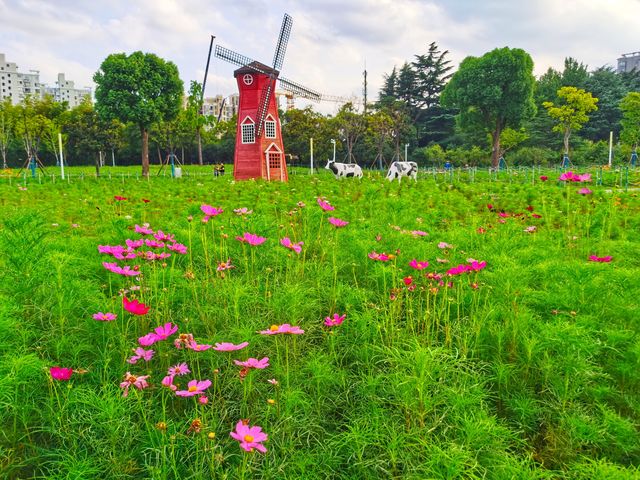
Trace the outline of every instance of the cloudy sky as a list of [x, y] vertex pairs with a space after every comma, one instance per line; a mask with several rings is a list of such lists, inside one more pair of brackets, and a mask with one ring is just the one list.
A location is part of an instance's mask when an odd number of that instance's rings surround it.
[[[269, 0], [0, 0], [0, 51], [23, 71], [39, 70], [43, 82], [53, 84], [61, 71], [78, 86], [93, 86], [92, 75], [109, 53], [141, 51], [154, 53], [177, 64], [186, 86], [190, 80], [202, 81], [210, 36], [215, 35], [219, 44], [267, 64], [271, 62], [284, 12], [293, 16], [293, 27], [282, 71], [283, 76], [326, 94], [345, 96], [362, 96], [362, 72], [367, 65], [370, 98], [375, 98], [384, 74], [417, 54], [425, 53], [430, 42], [435, 41], [441, 49], [450, 51], [449, 58], [455, 66], [467, 55], [478, 56], [497, 47], [519, 47], [530, 53], [535, 63], [535, 74], [540, 75], [550, 67], [561, 69], [565, 57], [571, 56], [593, 68], [615, 64], [620, 54], [640, 50], [640, 41], [637, 34], [640, 15], [640, 0]], [[236, 87], [232, 75], [234, 66], [212, 57], [206, 92], [207, 96], [235, 93]], [[329, 103], [315, 108], [331, 114], [337, 107]]]

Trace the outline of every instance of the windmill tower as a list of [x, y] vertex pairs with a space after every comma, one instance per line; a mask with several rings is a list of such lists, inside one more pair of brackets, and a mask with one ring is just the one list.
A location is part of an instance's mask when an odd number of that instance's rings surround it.
[[267, 180], [287, 181], [288, 177], [275, 91], [277, 80], [282, 89], [298, 96], [317, 101], [321, 100], [321, 94], [279, 76], [279, 70], [282, 66], [293, 19], [285, 13], [271, 68], [270, 67], [216, 44], [215, 56], [241, 67], [234, 72], [239, 91], [239, 102], [237, 132], [234, 159], [234, 179], [263, 178]]

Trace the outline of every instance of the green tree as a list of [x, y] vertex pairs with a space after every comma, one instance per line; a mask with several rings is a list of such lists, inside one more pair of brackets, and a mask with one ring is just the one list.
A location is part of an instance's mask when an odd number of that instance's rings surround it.
[[203, 106], [202, 85], [195, 81], [191, 81], [189, 92], [187, 99], [187, 107], [185, 113], [185, 119], [186, 123], [195, 134], [197, 144], [198, 158], [199, 165], [203, 165], [202, 144], [202, 136], [203, 128], [209, 127], [213, 125], [214, 120], [213, 116], [205, 116], [203, 112]]
[[337, 129], [340, 139], [343, 141], [347, 151], [346, 159], [348, 163], [356, 162], [353, 152], [354, 148], [357, 143], [366, 132], [366, 119], [363, 115], [355, 111], [352, 103], [349, 102], [342, 106], [339, 112], [333, 120], [334, 125]]
[[640, 92], [629, 92], [622, 100], [620, 103], [620, 108], [622, 112], [622, 118], [620, 122], [622, 127], [620, 138], [624, 143], [631, 145], [634, 152], [635, 152], [640, 141]]
[[94, 74], [94, 80], [97, 85], [95, 93], [97, 113], [106, 120], [118, 119], [124, 122], [133, 122], [139, 129], [142, 141], [142, 176], [149, 176], [149, 128], [161, 120], [167, 121], [176, 117], [180, 109], [183, 95], [183, 83], [180, 79], [177, 67], [172, 62], [168, 62], [153, 54], [137, 51], [128, 56], [123, 53], [109, 55], [102, 63], [99, 70]]
[[3, 169], [8, 169], [7, 156], [8, 148], [13, 136], [13, 127], [15, 120], [15, 110], [11, 102], [11, 99], [7, 97], [0, 104], [0, 153], [2, 156], [2, 161]]
[[492, 50], [481, 57], [468, 57], [464, 59], [443, 92], [442, 99], [444, 105], [459, 108], [459, 124], [462, 129], [483, 129], [491, 134], [492, 142], [492, 152], [491, 163], [494, 168], [498, 166], [500, 150], [500, 137], [503, 130], [508, 126], [515, 128], [519, 127], [523, 120], [535, 113], [535, 105], [533, 99], [533, 92], [535, 81], [533, 74], [533, 62], [529, 54], [523, 50], [506, 48]]
[[308, 106], [303, 109], [295, 109], [287, 110], [282, 117], [282, 132], [285, 151], [289, 154], [296, 156], [306, 164], [309, 160], [309, 145], [311, 136], [314, 140], [314, 157], [319, 165], [318, 159], [323, 160], [331, 155], [332, 148], [330, 140], [335, 137], [335, 133], [325, 117]]
[[556, 105], [552, 102], [543, 102], [543, 106], [547, 111], [549, 116], [556, 122], [552, 130], [563, 134], [564, 153], [569, 154], [569, 139], [572, 132], [580, 130], [585, 123], [589, 120], [588, 113], [598, 109], [597, 105], [598, 99], [593, 97], [590, 92], [571, 86], [567, 86], [559, 89], [558, 94], [559, 101]]
[[611, 67], [605, 66], [597, 69], [592, 72], [586, 82], [585, 90], [591, 92], [593, 96], [598, 98], [598, 109], [591, 115], [588, 123], [586, 124], [581, 132], [582, 137], [593, 141], [608, 140], [609, 132], [613, 131], [615, 136], [618, 136], [620, 131], [620, 122], [622, 115], [620, 108], [620, 102], [628, 92], [621, 76], [616, 73]]

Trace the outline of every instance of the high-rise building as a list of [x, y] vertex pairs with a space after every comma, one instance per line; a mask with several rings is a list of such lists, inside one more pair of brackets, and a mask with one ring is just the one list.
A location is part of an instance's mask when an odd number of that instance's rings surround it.
[[0, 101], [10, 97], [12, 104], [17, 104], [23, 101], [26, 97], [31, 96], [38, 98], [42, 98], [46, 94], [52, 95], [55, 101], [62, 102], [66, 101], [71, 108], [76, 106], [81, 103], [82, 99], [88, 96], [91, 98], [91, 89], [87, 88], [76, 89], [73, 81], [66, 80], [64, 73], [59, 73], [57, 82], [55, 87], [48, 87], [41, 83], [40, 78], [39, 71], [35, 70], [31, 70], [27, 73], [20, 72], [16, 63], [6, 61], [5, 54], [0, 53]]
[[238, 94], [233, 94], [224, 98], [221, 94], [214, 97], [208, 97], [203, 100], [203, 114], [218, 118], [219, 115], [221, 121], [228, 121], [235, 115], [238, 113], [238, 102], [239, 98]]
[[632, 52], [630, 53], [624, 54], [619, 58], [617, 60], [617, 72], [619, 73], [630, 72], [635, 69], [635, 70], [640, 71], [640, 52]]

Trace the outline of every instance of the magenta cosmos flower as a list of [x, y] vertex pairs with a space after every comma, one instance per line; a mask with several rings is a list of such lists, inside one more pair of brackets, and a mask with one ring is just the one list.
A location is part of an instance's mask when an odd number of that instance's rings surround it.
[[216, 343], [214, 349], [215, 350], [224, 352], [241, 350], [249, 345], [249, 342], [243, 342], [239, 344], [235, 344], [226, 342], [221, 342], [223, 343]]
[[136, 388], [140, 390], [147, 388], [149, 385], [146, 378], [149, 378], [149, 375], [139, 376], [132, 375], [130, 372], [126, 372], [125, 376], [124, 381], [120, 383], [120, 387], [124, 389], [123, 393], [123, 397], [127, 397], [129, 392], [129, 388], [132, 387]]
[[248, 243], [249, 245], [254, 246], [260, 245], [266, 241], [266, 237], [261, 237], [255, 234], [254, 234], [246, 232], [241, 236], [237, 236], [236, 239], [237, 240], [244, 243]]
[[368, 254], [368, 257], [373, 260], [377, 261], [386, 262], [392, 259], [393, 257], [392, 255], [384, 253], [378, 253], [374, 251], [372, 251], [372, 252]]
[[548, 176], [544, 175], [541, 175], [539, 178], [540, 180], [544, 182], [548, 180]]
[[612, 256], [609, 256], [599, 257], [595, 255], [591, 255], [589, 258], [589, 261], [595, 262], [608, 263], [612, 261]]
[[137, 266], [133, 267], [129, 266], [119, 267], [114, 261], [113, 263], [107, 262], [103, 262], [104, 268], [114, 273], [125, 276], [136, 276], [141, 273], [135, 269], [139, 267]]
[[230, 258], [225, 262], [218, 262], [218, 265], [216, 269], [218, 271], [223, 271], [235, 268], [236, 267], [231, 264], [231, 260]]
[[56, 366], [49, 368], [51, 377], [55, 380], [60, 381], [68, 381], [71, 377], [73, 372], [73, 368], [68, 368]]
[[428, 267], [430, 262], [426, 261], [418, 261], [414, 258], [410, 263], [409, 261], [409, 266], [417, 270], [422, 270]]
[[328, 220], [332, 225], [338, 228], [343, 227], [344, 227], [350, 223], [334, 217], [329, 217]]
[[107, 312], [107, 313], [98, 312], [92, 316], [93, 319], [99, 321], [111, 321], [116, 320], [117, 316], [116, 314]]
[[134, 230], [137, 233], [144, 235], [150, 235], [154, 233], [154, 232], [150, 227], [148, 223], [146, 223], [141, 226], [140, 226], [136, 224]]
[[177, 375], [180, 376], [190, 373], [190, 370], [187, 364], [187, 363], [184, 362], [173, 366], [168, 369], [168, 375], [173, 376]]
[[586, 188], [583, 188], [579, 189], [577, 193], [583, 195], [588, 195], [593, 193], [590, 189], [585, 187]]
[[129, 364], [136, 364], [138, 360], [142, 359], [147, 362], [151, 360], [154, 354], [154, 350], [146, 350], [143, 348], [139, 347], [133, 350], [135, 354], [126, 360]]
[[142, 303], [135, 299], [130, 301], [125, 297], [123, 297], [123, 306], [125, 310], [135, 315], [144, 315], [148, 313], [150, 307]]
[[298, 254], [300, 254], [302, 249], [302, 245], [305, 243], [301, 241], [294, 244], [288, 237], [284, 237], [284, 238], [280, 240], [281, 245], [296, 252]]
[[300, 329], [300, 327], [296, 326], [292, 326], [286, 323], [281, 325], [273, 325], [267, 330], [259, 331], [259, 333], [264, 335], [287, 334], [303, 334], [304, 330]]
[[324, 325], [330, 327], [332, 327], [337, 326], [342, 324], [346, 317], [346, 314], [340, 316], [338, 313], [334, 313], [332, 317], [325, 317]]
[[187, 390], [180, 390], [175, 392], [177, 396], [185, 397], [189, 397], [203, 394], [206, 389], [212, 384], [210, 380], [197, 381], [199, 380], [193, 380], [189, 382], [188, 381]]
[[335, 207], [333, 206], [328, 202], [320, 198], [317, 198], [317, 202], [320, 207], [325, 211], [331, 211], [335, 210]]
[[249, 210], [245, 207], [241, 207], [243, 208], [234, 209], [233, 212], [240, 216], [249, 215], [254, 212], [252, 211], [254, 210]]
[[202, 221], [204, 222], [208, 222], [209, 218], [213, 216], [216, 216], [224, 212], [222, 208], [217, 208], [207, 205], [201, 205], [201, 210], [205, 215], [205, 216]]
[[264, 357], [259, 360], [254, 358], [250, 358], [245, 361], [233, 360], [236, 365], [248, 368], [263, 369], [267, 368], [269, 365], [269, 357]]
[[268, 450], [261, 444], [268, 439], [268, 437], [259, 426], [250, 426], [242, 420], [237, 423], [235, 431], [230, 432], [231, 437], [240, 442], [240, 447], [246, 451], [251, 452], [255, 449], [263, 453], [264, 453]]

